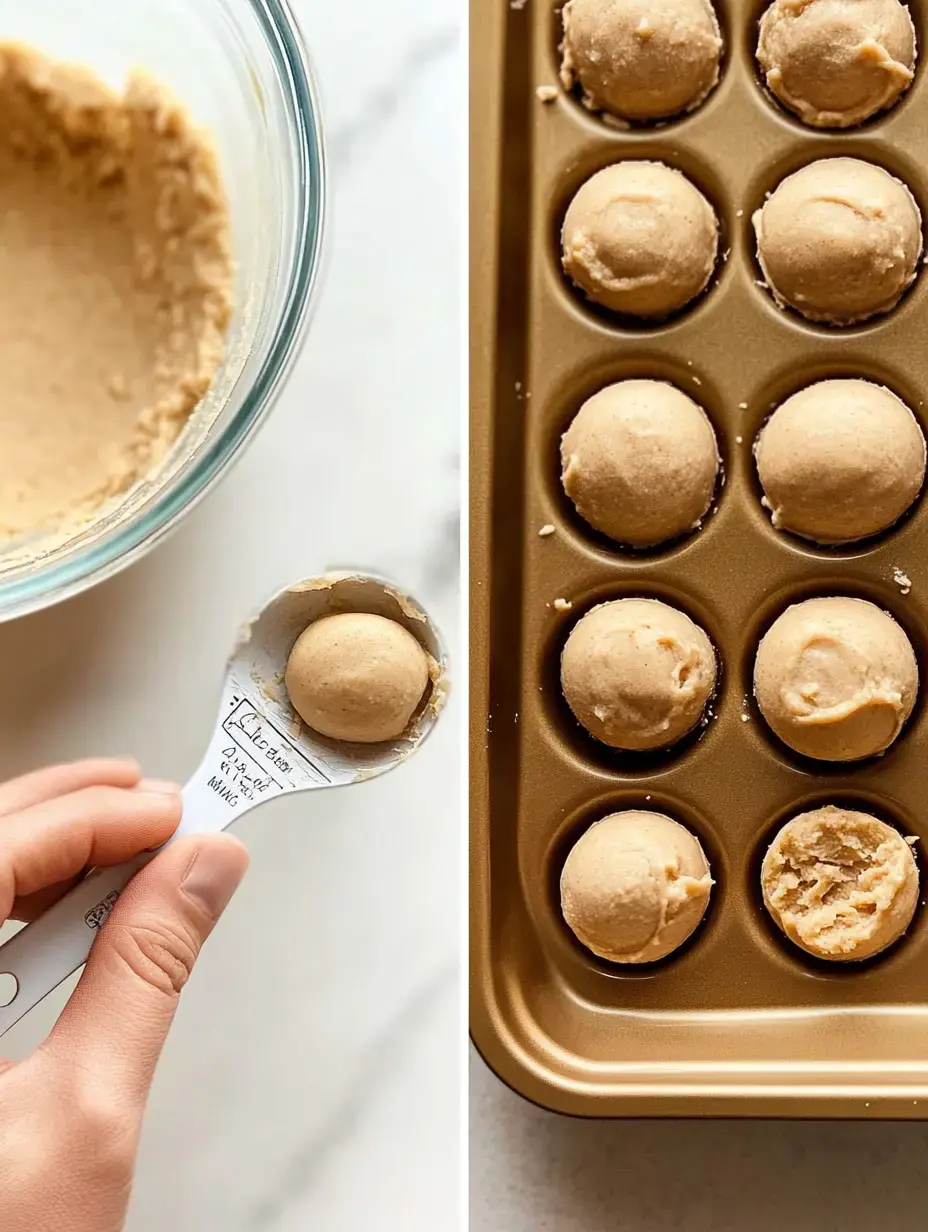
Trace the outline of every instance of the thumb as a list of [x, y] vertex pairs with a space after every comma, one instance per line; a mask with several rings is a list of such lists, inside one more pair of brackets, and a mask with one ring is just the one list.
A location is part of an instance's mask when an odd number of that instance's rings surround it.
[[97, 938], [82, 977], [43, 1050], [49, 1058], [89, 1077], [108, 1100], [140, 1107], [144, 1103], [183, 988], [203, 945], [248, 869], [248, 855], [241, 843], [225, 834], [181, 839], [161, 852], [127, 886]]

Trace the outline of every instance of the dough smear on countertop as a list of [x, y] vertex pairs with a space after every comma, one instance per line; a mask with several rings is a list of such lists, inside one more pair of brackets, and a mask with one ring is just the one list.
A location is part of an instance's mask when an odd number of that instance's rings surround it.
[[7, 537], [46, 531], [66, 539], [159, 464], [208, 389], [223, 358], [233, 285], [228, 213], [217, 161], [209, 140], [157, 84], [134, 75], [120, 97], [80, 67], [55, 63], [26, 48], [0, 45], [0, 368], [5, 382], [0, 414], [0, 533]]

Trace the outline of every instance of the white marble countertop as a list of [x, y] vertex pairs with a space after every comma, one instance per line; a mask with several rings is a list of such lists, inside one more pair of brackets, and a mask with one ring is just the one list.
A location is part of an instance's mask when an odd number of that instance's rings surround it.
[[[183, 779], [194, 769], [211, 729], [223, 666], [236, 626], [277, 586], [335, 564], [372, 565], [405, 583], [441, 622], [454, 651], [457, 640], [461, 102], [457, 1], [295, 0], [321, 83], [328, 127], [332, 232], [327, 282], [305, 351], [270, 421], [233, 473], [157, 552], [115, 580], [61, 607], [0, 629], [0, 774], [79, 755], [127, 752], [140, 757], [148, 774]], [[252, 851], [252, 871], [189, 984], [153, 1093], [129, 1224], [129, 1232], [353, 1232], [361, 1228], [429, 1232], [456, 1228], [459, 1100], [458, 905], [460, 723], [454, 704], [421, 755], [389, 777], [353, 789], [273, 802], [237, 829]], [[8, 1056], [33, 1046], [62, 1003], [59, 993], [4, 1038]]]

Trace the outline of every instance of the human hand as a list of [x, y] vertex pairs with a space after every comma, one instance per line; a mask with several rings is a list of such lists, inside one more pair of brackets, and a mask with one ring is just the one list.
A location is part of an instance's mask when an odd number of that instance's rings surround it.
[[[184, 985], [200, 949], [244, 875], [249, 860], [242, 844], [227, 835], [180, 839], [158, 855], [127, 887], [98, 936], [79, 984], [47, 1040], [22, 1062], [0, 1061], [0, 1228], [5, 1232], [120, 1232], [124, 1225], [146, 1097]], [[62, 896], [87, 867], [119, 864], [168, 841], [182, 816], [179, 787], [140, 779], [139, 767], [131, 761], [99, 760], [52, 768], [0, 785], [0, 919], [33, 920]]]

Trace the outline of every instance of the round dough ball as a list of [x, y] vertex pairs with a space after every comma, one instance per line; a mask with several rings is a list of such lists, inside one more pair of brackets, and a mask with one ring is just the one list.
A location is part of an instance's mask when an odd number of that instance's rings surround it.
[[756, 659], [754, 681], [757, 702], [768, 724], [784, 743], [797, 752], [819, 760], [852, 761], [881, 753], [895, 741], [914, 706], [918, 685], [918, 670], [914, 651], [904, 631], [891, 616], [870, 602], [846, 596], [812, 599], [790, 607], [776, 621], [761, 642]]
[[693, 932], [705, 914], [713, 883], [705, 853], [696, 837], [676, 821], [658, 812], [628, 811], [609, 816], [587, 829], [570, 851], [561, 875], [561, 905], [564, 919], [578, 939], [593, 953], [616, 963], [645, 963], [663, 958], [679, 947]]
[[910, 845], [894, 828], [870, 815], [828, 805], [796, 817], [780, 830], [764, 858], [761, 877], [764, 902], [774, 921], [795, 944], [816, 957], [836, 961], [862, 960], [878, 953], [898, 939], [910, 925], [919, 899], [919, 873]]
[[702, 102], [718, 82], [722, 41], [716, 13], [708, 0], [570, 0], [563, 9], [562, 83], [569, 91], [579, 82], [585, 103], [591, 110], [605, 111], [623, 119], [643, 121], [670, 117], [692, 109]]
[[758, 256], [767, 284], [778, 304], [791, 307], [809, 319], [845, 326], [891, 310], [914, 279], [922, 249], [921, 214], [908, 188], [882, 168], [859, 159], [842, 157], [815, 161], [786, 178], [754, 216]]
[[774, 0], [761, 19], [756, 56], [772, 94], [810, 126], [844, 128], [854, 126], [893, 104], [913, 81], [916, 56], [915, 30], [908, 10], [899, 0], [808, 0], [797, 5], [796, 0]]
[[709, 509], [714, 493], [720, 463], [715, 433], [703, 409], [670, 383], [651, 380], [626, 380], [603, 389], [584, 404], [564, 436], [561, 449], [563, 487], [582, 517], [592, 526], [620, 543], [645, 548], [672, 539], [697, 527]]
[[672, 745], [698, 724], [715, 689], [717, 674], [716, 652], [705, 632], [682, 612], [656, 600], [635, 598], [608, 602], [593, 609], [580, 620], [570, 634], [562, 654], [561, 677], [563, 693], [576, 718], [594, 737], [614, 748], [632, 751], [654, 750]]
[[682, 173], [657, 162], [625, 160], [595, 173], [579, 190], [568, 208], [562, 231], [562, 258], [565, 271], [592, 301], [616, 312], [643, 317], [664, 317], [684, 307], [706, 287], [715, 265], [718, 246], [718, 223], [710, 203]]
[[822, 380], [792, 396], [777, 409], [761, 433], [754, 448], [758, 471], [774, 526], [823, 544], [846, 543], [873, 535], [893, 525], [916, 498], [924, 482], [927, 444], [912, 411], [888, 389], [861, 379]]
[[335, 740], [373, 744], [403, 737], [425, 694], [429, 681], [429, 659], [423, 647], [407, 630], [394, 621], [372, 613], [344, 613], [324, 617], [310, 625], [296, 641], [287, 665], [284, 681], [294, 708], [310, 729]]

